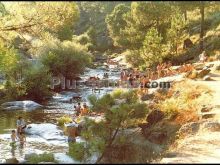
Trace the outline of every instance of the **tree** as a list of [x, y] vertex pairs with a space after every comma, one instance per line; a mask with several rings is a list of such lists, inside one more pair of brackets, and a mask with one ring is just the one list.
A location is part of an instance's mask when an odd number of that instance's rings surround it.
[[175, 15], [174, 13], [171, 17], [171, 26], [169, 30], [168, 31], [168, 35], [169, 41], [171, 45], [171, 51], [173, 51], [173, 49], [176, 53], [177, 56], [178, 53], [178, 43], [179, 45], [182, 41], [182, 38], [184, 30], [184, 29], [186, 26], [186, 20], [185, 22], [182, 15], [181, 15], [179, 10], [177, 8]]
[[48, 31], [56, 35], [62, 28], [72, 27], [78, 19], [79, 13], [78, 9], [76, 4], [72, 2], [14, 2], [12, 3], [4, 3], [6, 10], [8, 13], [1, 19], [0, 24], [0, 36], [7, 39], [8, 33], [13, 32], [18, 33], [21, 35], [27, 34], [37, 37], [43, 37], [42, 32]]
[[159, 34], [156, 28], [151, 28], [147, 33], [145, 37], [145, 39], [143, 43], [143, 47], [140, 50], [140, 54], [141, 56], [145, 61], [148, 66], [150, 66], [158, 62], [161, 62], [163, 58], [164, 49], [164, 45], [162, 43], [162, 38]]
[[201, 23], [200, 38], [200, 49], [202, 52], [204, 48], [203, 45], [204, 30], [204, 16], [205, 10], [204, 12], [205, 6], [205, 5], [203, 1], [200, 1], [199, 10], [200, 8], [201, 19]]
[[91, 61], [91, 56], [83, 46], [79, 44], [70, 41], [66, 41], [60, 42], [58, 39], [57, 41], [53, 41], [50, 43], [45, 44], [39, 54], [41, 54], [41, 60], [44, 65], [49, 68], [50, 72], [55, 76], [63, 75], [65, 78], [70, 80], [78, 75], [79, 74], [84, 72], [85, 67], [89, 65]]
[[[86, 118], [85, 121], [85, 126], [82, 131], [81, 136], [87, 141], [84, 143], [80, 143], [72, 144], [70, 148], [71, 153], [69, 153], [72, 157], [76, 158], [85, 159], [95, 153], [99, 152], [99, 157], [96, 163], [99, 163], [104, 157], [108, 156], [108, 150], [116, 143], [116, 139], [120, 136], [120, 140], [124, 139], [122, 134], [119, 135], [119, 133], [122, 133], [124, 128], [126, 128], [126, 123], [132, 120], [143, 118], [145, 117], [148, 111], [145, 103], [138, 102], [137, 91], [129, 91], [125, 92], [119, 91], [113, 92], [115, 93], [105, 95], [99, 99], [93, 95], [89, 99], [92, 106], [91, 110], [95, 112], [104, 112], [104, 119], [99, 122], [95, 122], [94, 120]], [[125, 99], [125, 102], [118, 105], [116, 104], [115, 99]], [[73, 150], [77, 147], [77, 149]]]
[[126, 38], [125, 38], [123, 33], [122, 32], [126, 26], [127, 24], [126, 20], [125, 20], [124, 16], [130, 9], [129, 7], [124, 4], [118, 4], [114, 9], [111, 14], [107, 15], [105, 20], [107, 24], [107, 26], [109, 33], [110, 37], [112, 38], [114, 42], [114, 46], [125, 46], [127, 45]]

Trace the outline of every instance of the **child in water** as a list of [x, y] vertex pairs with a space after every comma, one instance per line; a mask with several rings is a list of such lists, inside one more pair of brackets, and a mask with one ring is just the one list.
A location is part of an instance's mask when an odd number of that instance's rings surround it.
[[17, 141], [16, 131], [14, 130], [12, 130], [11, 137], [12, 142], [10, 144], [11, 147], [14, 148], [16, 147], [16, 139]]
[[24, 133], [22, 131], [19, 136], [20, 143], [20, 147], [23, 147], [25, 142], [26, 142], [26, 137]]

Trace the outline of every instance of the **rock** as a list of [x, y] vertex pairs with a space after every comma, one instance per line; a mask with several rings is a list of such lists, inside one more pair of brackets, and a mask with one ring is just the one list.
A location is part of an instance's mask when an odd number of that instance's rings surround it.
[[217, 132], [215, 131], [219, 132], [220, 130], [220, 123], [216, 121], [206, 121], [208, 122], [203, 122], [205, 123], [201, 124], [200, 128], [202, 131], [207, 130], [214, 132]]
[[215, 68], [216, 71], [219, 71], [220, 69], [220, 65], [217, 65]]
[[3, 103], [1, 106], [5, 109], [8, 110], [15, 110], [20, 109], [29, 110], [33, 110], [38, 109], [43, 107], [43, 106], [33, 101], [27, 100], [23, 101], [15, 101]]
[[55, 96], [53, 96], [53, 100], [54, 99], [60, 102], [71, 102], [75, 99], [81, 99], [81, 98], [80, 94], [74, 92], [64, 91], [62, 92], [61, 92]]
[[148, 138], [149, 140], [150, 141], [157, 144], [161, 144], [165, 141], [163, 140], [166, 140], [167, 136], [167, 133], [165, 132], [152, 132]]
[[54, 153], [54, 156], [55, 162], [56, 160], [58, 164], [76, 164], [80, 163], [80, 162], [73, 159], [69, 156], [64, 153]]
[[142, 101], [146, 101], [152, 99], [154, 95], [152, 94], [145, 94], [147, 95], [143, 95], [141, 98]]
[[200, 122], [191, 122], [186, 124], [185, 124], [179, 129], [178, 133], [180, 136], [184, 135], [182, 136], [196, 134], [199, 130]]
[[44, 123], [40, 124], [31, 124], [27, 125], [27, 127], [25, 129], [25, 133], [29, 134], [30, 135], [35, 135], [39, 136], [44, 139], [48, 140], [65, 141], [65, 136], [63, 136], [63, 131], [59, 129], [58, 128], [56, 125], [48, 123]]
[[150, 113], [147, 117], [147, 122], [152, 125], [153, 124], [154, 124], [162, 120], [164, 117], [165, 116], [163, 112], [159, 110], [154, 110], [151, 112]]
[[[163, 149], [160, 145], [152, 143], [143, 136], [141, 132], [136, 130], [137, 129], [127, 129], [129, 130], [125, 130], [122, 134], [125, 139], [126, 139], [122, 146], [120, 142], [120, 133], [117, 137], [113, 146], [114, 147], [109, 148], [105, 157], [104, 158], [113, 164], [117, 163], [120, 164], [134, 163], [134, 164], [138, 163], [142, 164], [143, 163], [149, 162], [156, 157], [161, 153]], [[102, 163], [106, 163], [104, 162], [99, 162]]]
[[126, 99], [115, 99], [115, 104], [118, 105], [126, 103]]
[[11, 159], [6, 159], [6, 162], [4, 163], [9, 164], [18, 164], [20, 162], [15, 158], [9, 158]]
[[37, 164], [57, 164], [54, 162], [40, 162]]
[[208, 74], [211, 70], [206, 67], [204, 68], [200, 71], [198, 71], [198, 75], [197, 76], [198, 78], [202, 78]]
[[204, 82], [205, 81], [209, 81], [214, 80], [208, 75], [207, 75], [203, 77]]
[[194, 79], [197, 77], [198, 73], [196, 70], [195, 70], [188, 72], [186, 75], [187, 78]]
[[75, 98], [80, 97], [80, 94], [78, 93], [67, 91], [63, 91], [59, 93], [64, 96], [69, 97]]
[[197, 70], [202, 70], [205, 66], [205, 64], [201, 63], [197, 64], [194, 64], [194, 69]]
[[211, 109], [207, 107], [203, 106], [205, 107], [202, 107], [201, 112], [209, 112]]

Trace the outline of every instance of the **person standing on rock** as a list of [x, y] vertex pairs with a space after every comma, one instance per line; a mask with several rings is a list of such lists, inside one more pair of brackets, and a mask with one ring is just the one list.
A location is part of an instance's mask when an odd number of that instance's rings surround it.
[[23, 118], [19, 116], [16, 124], [17, 124], [17, 135], [20, 135], [21, 132], [24, 132], [25, 127], [26, 129], [26, 124], [23, 119]]
[[76, 116], [79, 116], [81, 111], [81, 104], [79, 102], [75, 109], [76, 113]]

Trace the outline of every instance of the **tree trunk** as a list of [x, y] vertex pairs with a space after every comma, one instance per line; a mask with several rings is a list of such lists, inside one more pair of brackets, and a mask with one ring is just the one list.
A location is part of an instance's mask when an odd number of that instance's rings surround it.
[[184, 14], [185, 21], [187, 21], [187, 9], [186, 11], [185, 9]]
[[113, 136], [109, 141], [108, 145], [107, 146], [100, 157], [98, 158], [95, 164], [98, 164], [102, 159], [105, 155], [108, 148], [109, 149], [110, 148], [114, 141], [119, 130], [119, 127], [118, 127], [115, 132]]
[[203, 44], [204, 30], [204, 2], [202, 1], [200, 1], [200, 9], [201, 19], [201, 23], [200, 38], [200, 51], [203, 51], [204, 49], [204, 44], [203, 46], [204, 42]]

